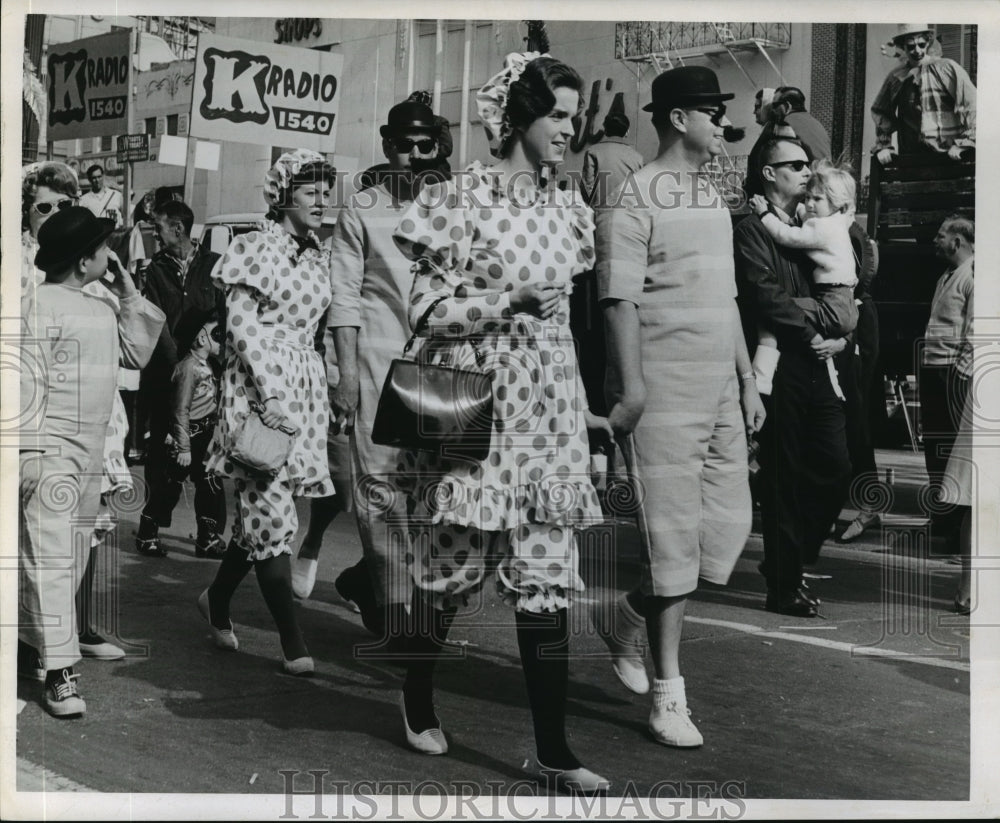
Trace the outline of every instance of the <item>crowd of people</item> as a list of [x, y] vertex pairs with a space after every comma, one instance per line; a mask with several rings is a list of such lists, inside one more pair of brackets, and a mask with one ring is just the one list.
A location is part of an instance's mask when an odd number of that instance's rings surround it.
[[[704, 741], [690, 714], [679, 657], [685, 606], [701, 579], [726, 584], [750, 534], [754, 506], [748, 470], [750, 444], [759, 443], [760, 474], [755, 484], [764, 541], [765, 609], [784, 615], [815, 618], [821, 604], [803, 580], [845, 503], [852, 476], [878, 481], [867, 418], [878, 332], [870, 290], [877, 250], [854, 219], [855, 180], [833, 157], [798, 89], [759, 95], [757, 112], [775, 112], [752, 155], [747, 184], [750, 212], [736, 223], [704, 169], [724, 148], [729, 100], [713, 70], [692, 65], [658, 75], [646, 106], [659, 146], [648, 163], [623, 141], [632, 124], [620, 110], [605, 121], [609, 142], [587, 152], [584, 192], [555, 185], [582, 103], [583, 79], [552, 55], [512, 54], [475, 98], [494, 160], [451, 173], [447, 124], [419, 93], [393, 106], [381, 131], [385, 163], [369, 171], [324, 244], [317, 236], [336, 174], [321, 154], [302, 149], [281, 154], [265, 177], [266, 220], [218, 256], [193, 241], [190, 206], [152, 193], [137, 206], [157, 239], [155, 252], [133, 232], [131, 247], [143, 250], [142, 294], [106, 242], [114, 225], [95, 169], [87, 171], [100, 216], [78, 203], [76, 177], [59, 163], [38, 164], [24, 173], [24, 311], [27, 343], [40, 347], [39, 367], [22, 370], [22, 396], [45, 400], [22, 428], [21, 670], [44, 679], [47, 710], [61, 717], [85, 712], [74, 666], [82, 656], [114, 658], [124, 654], [95, 632], [73, 599], [90, 588], [88, 555], [75, 549], [73, 529], [93, 528], [92, 546], [113, 522], [106, 496], [130, 476], [123, 464], [126, 419], [116, 385], [124, 368], [142, 369], [142, 382], [168, 399], [148, 408], [147, 495], [135, 547], [145, 558], [166, 556], [162, 538], [186, 477], [195, 481], [196, 555], [220, 559], [213, 580], [196, 601], [213, 641], [221, 650], [239, 650], [230, 599], [251, 568], [278, 631], [283, 672], [308, 677], [316, 668], [297, 618], [295, 597], [311, 596], [324, 529], [340, 511], [355, 511], [363, 554], [335, 583], [404, 672], [399, 706], [407, 745], [429, 755], [446, 755], [449, 743], [434, 707], [434, 671], [457, 613], [478, 595], [492, 571], [498, 596], [512, 608], [536, 743], [535, 771], [570, 791], [607, 791], [610, 781], [585, 767], [566, 741], [569, 610], [583, 589], [577, 534], [607, 516], [591, 470], [591, 452], [618, 451], [636, 492], [643, 573], [636, 588], [591, 609], [593, 622], [626, 689], [651, 696], [648, 730], [661, 745], [693, 748]], [[946, 219], [934, 244], [947, 267], [935, 294], [922, 373], [930, 478], [944, 484], [968, 552], [970, 482], [955, 408], [969, 407], [974, 231], [971, 219]], [[386, 373], [414, 333], [423, 338], [416, 360], [472, 368], [489, 375], [493, 399], [492, 436], [484, 459], [382, 445], [373, 434]], [[259, 441], [278, 438], [287, 445], [275, 471], [252, 466], [233, 452], [254, 420]], [[893, 117], [906, 127], [911, 93], [887, 108], [880, 97], [880, 129]], [[296, 497], [310, 497], [310, 524], [297, 556]], [[52, 488], [60, 478], [75, 485], [73, 527]], [[902, 29], [898, 45], [910, 53], [931, 34]], [[224, 480], [235, 489], [228, 543]], [[969, 582], [964, 573], [955, 608], [969, 609]], [[648, 647], [654, 665], [651, 683], [643, 660]]]

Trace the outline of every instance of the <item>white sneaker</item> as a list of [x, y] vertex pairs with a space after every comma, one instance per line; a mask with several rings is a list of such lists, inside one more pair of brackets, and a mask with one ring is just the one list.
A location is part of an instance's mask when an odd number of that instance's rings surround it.
[[291, 564], [291, 581], [293, 593], [301, 599], [306, 599], [310, 596], [315, 584], [318, 566], [318, 559], [307, 559], [293, 558]]
[[657, 742], [667, 746], [689, 748], [703, 745], [703, 737], [690, 718], [690, 711], [685, 705], [675, 701], [671, 701], [658, 708], [654, 706], [649, 718], [649, 731]]
[[78, 645], [80, 650], [81, 656], [107, 661], [114, 661], [123, 659], [126, 655], [124, 650], [100, 636], [95, 634], [87, 637], [86, 640], [91, 642], [80, 641]]

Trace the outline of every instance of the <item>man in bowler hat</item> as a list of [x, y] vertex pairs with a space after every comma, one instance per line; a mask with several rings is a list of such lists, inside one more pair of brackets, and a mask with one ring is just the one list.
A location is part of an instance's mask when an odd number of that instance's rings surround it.
[[703, 169], [721, 151], [728, 120], [724, 103], [735, 95], [721, 92], [715, 72], [703, 67], [687, 66], [666, 71], [654, 79], [649, 110], [659, 141], [657, 157], [635, 174], [629, 192], [623, 191], [617, 207], [597, 212], [598, 295], [604, 310], [608, 340], [608, 418], [646, 503], [639, 511], [644, 557], [640, 586], [618, 600], [613, 610], [595, 609], [594, 624], [611, 650], [615, 671], [628, 689], [641, 694], [650, 689], [643, 663], [643, 641], [648, 637], [655, 670], [649, 729], [657, 743], [685, 748], [703, 744], [702, 736], [690, 718], [678, 659], [685, 605], [701, 578], [725, 585], [751, 531], [747, 436], [761, 427], [764, 413], [740, 326], [731, 248], [732, 234], [730, 212]]

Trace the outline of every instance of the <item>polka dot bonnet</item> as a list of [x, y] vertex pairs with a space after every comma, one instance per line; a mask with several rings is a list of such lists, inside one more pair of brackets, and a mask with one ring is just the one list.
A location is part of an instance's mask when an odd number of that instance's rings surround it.
[[493, 77], [477, 92], [476, 99], [479, 115], [484, 126], [492, 155], [499, 156], [501, 149], [513, 131], [506, 113], [510, 86], [519, 79], [529, 63], [543, 55], [537, 52], [515, 53], [508, 54], [505, 58], [503, 70]]
[[325, 159], [322, 155], [314, 151], [306, 149], [298, 149], [283, 153], [265, 175], [264, 192], [264, 197], [269, 206], [276, 207], [281, 205], [284, 191], [291, 185], [293, 180], [303, 166], [312, 163], [324, 163]]

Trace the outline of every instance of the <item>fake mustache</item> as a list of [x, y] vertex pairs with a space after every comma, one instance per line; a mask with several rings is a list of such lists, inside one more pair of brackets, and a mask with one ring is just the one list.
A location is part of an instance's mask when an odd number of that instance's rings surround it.
[[743, 127], [739, 127], [728, 125], [724, 127], [723, 140], [728, 143], [733, 143], [741, 141], [745, 137], [746, 129]]

